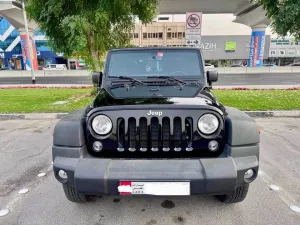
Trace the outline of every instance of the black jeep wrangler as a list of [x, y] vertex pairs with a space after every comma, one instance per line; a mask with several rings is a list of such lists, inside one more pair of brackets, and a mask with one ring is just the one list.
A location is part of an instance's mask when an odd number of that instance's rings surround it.
[[93, 81], [98, 89], [98, 94], [88, 107], [70, 114], [57, 123], [54, 131], [53, 150], [54, 172], [56, 179], [62, 183], [66, 197], [73, 202], [86, 202], [90, 196], [111, 195], [147, 195], [170, 196], [199, 195], [216, 195], [221, 201], [229, 203], [241, 202], [245, 199], [250, 183], [257, 177], [259, 154], [259, 133], [255, 121], [239, 110], [229, 107], [225, 107], [218, 101], [210, 90], [211, 83], [218, 80], [218, 73], [210, 71], [205, 72], [201, 50], [192, 48], [138, 48], [134, 49], [119, 49], [108, 51], [104, 72], [93, 73]]

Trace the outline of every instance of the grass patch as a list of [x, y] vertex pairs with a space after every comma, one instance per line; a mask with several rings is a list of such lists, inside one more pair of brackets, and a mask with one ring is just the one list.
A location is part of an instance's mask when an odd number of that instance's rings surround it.
[[[55, 89], [49, 88], [51, 89], [0, 89], [0, 113], [20, 113], [43, 112], [69, 112], [88, 105], [91, 102], [92, 98], [89, 94], [92, 91], [89, 89]], [[58, 101], [68, 101], [68, 103], [63, 105], [53, 105], [53, 103]]]
[[227, 106], [231, 106], [237, 108], [241, 110], [251, 110], [255, 111], [264, 110], [293, 110], [300, 109], [300, 90], [214, 90], [213, 92], [217, 97], [220, 102]]
[[[88, 105], [92, 101], [93, 97], [90, 95], [91, 91], [90, 89], [0, 89], [0, 113], [20, 113], [43, 112], [69, 112]], [[227, 106], [235, 107], [241, 110], [291, 110], [300, 109], [300, 90], [218, 90], [213, 90], [214, 93], [220, 102]], [[68, 103], [61, 105], [53, 105], [53, 103], [58, 101], [68, 101]]]

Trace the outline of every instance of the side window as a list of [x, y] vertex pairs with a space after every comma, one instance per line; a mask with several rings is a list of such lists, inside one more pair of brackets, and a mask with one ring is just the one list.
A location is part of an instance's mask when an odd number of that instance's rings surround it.
[[56, 65], [51, 65], [51, 68], [56, 68]]

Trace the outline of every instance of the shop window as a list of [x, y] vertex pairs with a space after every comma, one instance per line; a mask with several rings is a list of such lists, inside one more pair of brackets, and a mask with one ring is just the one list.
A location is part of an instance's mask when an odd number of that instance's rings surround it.
[[138, 33], [134, 33], [134, 38], [138, 38]]
[[172, 34], [172, 38], [177, 38], [177, 32], [173, 32]]
[[152, 38], [157, 38], [158, 37], [158, 33], [152, 33]]
[[180, 40], [183, 36], [182, 32], [178, 32], [178, 38], [180, 38]]
[[152, 33], [148, 33], [148, 38], [152, 38]]
[[167, 35], [167, 39], [171, 39], [172, 38], [171, 34], [172, 36], [171, 32], [168, 32]]
[[183, 38], [185, 38], [185, 32], [183, 32]]
[[147, 39], [147, 33], [143, 33], [143, 39]]
[[158, 37], [159, 39], [163, 39], [163, 33], [161, 31], [159, 34], [158, 32]]

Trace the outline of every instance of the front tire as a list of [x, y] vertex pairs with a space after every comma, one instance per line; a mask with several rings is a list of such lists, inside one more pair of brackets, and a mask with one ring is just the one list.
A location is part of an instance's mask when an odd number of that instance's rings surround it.
[[238, 203], [243, 201], [246, 197], [248, 192], [249, 186], [249, 184], [246, 184], [242, 186], [236, 188], [235, 192], [229, 195], [221, 195], [217, 196], [221, 202], [228, 203]]
[[66, 197], [69, 201], [77, 203], [84, 203], [88, 201], [88, 199], [86, 195], [79, 193], [76, 191], [75, 187], [67, 184], [63, 184], [63, 189]]

